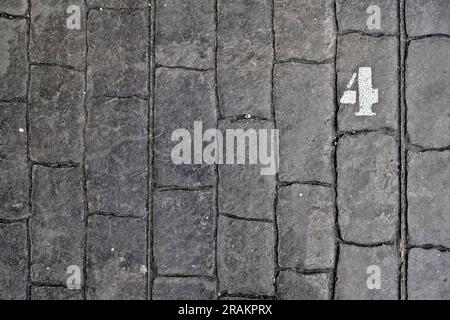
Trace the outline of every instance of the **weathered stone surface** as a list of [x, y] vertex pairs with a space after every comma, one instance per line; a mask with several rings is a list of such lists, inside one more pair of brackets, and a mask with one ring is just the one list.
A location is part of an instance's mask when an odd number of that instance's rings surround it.
[[336, 34], [333, 9], [333, 0], [328, 0], [312, 1], [304, 2], [293, 0], [275, 0], [274, 18], [276, 58], [280, 60], [292, 59], [292, 58], [312, 60], [316, 61], [331, 58], [334, 53], [334, 46]]
[[27, 24], [25, 20], [13, 19], [15, 20], [5, 19], [0, 19], [0, 100], [10, 100], [16, 98], [23, 97], [26, 95], [26, 91], [28, 72], [27, 53], [26, 55], [27, 45]]
[[343, 239], [349, 241], [368, 244], [393, 240], [397, 228], [398, 206], [398, 167], [396, 142], [393, 137], [377, 133], [368, 133], [354, 136], [343, 137], [339, 142], [337, 151], [338, 189], [338, 198], [339, 222]]
[[[261, 165], [259, 157], [258, 164], [249, 164], [248, 154], [252, 149], [257, 150], [260, 157], [262, 152], [259, 146], [259, 136], [258, 141], [251, 144], [247, 138], [245, 146], [246, 157], [245, 164], [237, 164], [237, 152], [235, 151], [234, 164], [226, 164], [227, 149], [223, 152], [224, 164], [219, 165], [219, 212], [226, 213], [247, 218], [273, 219], [274, 214], [273, 209], [276, 185], [276, 181], [275, 170], [273, 175], [261, 175], [261, 169], [269, 167], [266, 165]], [[226, 130], [241, 129], [245, 132], [250, 132], [247, 130], [255, 130], [255, 137], [257, 137], [260, 129], [264, 129], [269, 130], [273, 129], [273, 122], [252, 120], [244, 121], [234, 121], [224, 120], [219, 122], [219, 128], [223, 135], [223, 142], [225, 146], [227, 142]], [[270, 133], [268, 130], [265, 136], [270, 141]], [[234, 138], [234, 143], [236, 146], [239, 142]]]
[[215, 263], [215, 226], [216, 222], [215, 201], [215, 192], [211, 190], [201, 191], [178, 191], [160, 191], [155, 193], [154, 212], [154, 255], [159, 275], [213, 275]]
[[317, 269], [332, 268], [334, 264], [335, 239], [334, 224], [334, 196], [332, 189], [320, 186], [304, 185], [293, 185], [285, 187], [281, 187], [278, 192], [277, 215], [278, 232], [279, 236], [278, 245], [278, 259], [280, 267], [286, 267], [308, 269]]
[[0, 253], [0, 300], [22, 300], [26, 299], [27, 283], [27, 274], [28, 270], [27, 265], [28, 261], [27, 244], [27, 234], [25, 224], [21, 223], [14, 223], [10, 224], [0, 224]]
[[271, 118], [271, 75], [273, 56], [271, 28], [271, 0], [242, 0], [236, 1], [218, 0], [218, 66], [218, 88], [221, 112], [225, 116], [248, 114]]
[[[204, 131], [211, 128], [215, 128], [217, 119], [215, 103], [214, 76], [214, 71], [203, 72], [179, 69], [159, 68], [156, 72], [155, 125], [155, 178], [158, 183], [164, 185], [173, 185], [187, 187], [191, 187], [215, 184], [214, 165], [194, 164], [194, 151], [193, 147], [194, 137], [194, 121], [200, 121]], [[172, 150], [182, 140], [171, 141], [172, 133], [178, 129], [187, 129], [191, 135], [191, 164], [175, 164], [171, 157]], [[210, 143], [203, 142], [203, 147]]]
[[430, 34], [450, 34], [450, 7], [447, 0], [409, 0], [405, 2], [405, 19], [407, 32], [409, 36], [418, 36]]
[[61, 287], [33, 286], [31, 290], [31, 300], [83, 300], [82, 292], [79, 290], [71, 290]]
[[330, 299], [330, 294], [329, 290], [330, 278], [330, 274], [308, 274], [310, 275], [299, 274], [293, 271], [281, 271], [277, 278], [277, 298], [281, 300], [326, 300]]
[[195, 68], [214, 68], [214, 62], [215, 30], [214, 7], [214, 1], [206, 0], [189, 1], [173, 0], [166, 0], [162, 2], [156, 1], [156, 32], [155, 45], [156, 63], [168, 66], [181, 66]]
[[140, 218], [125, 218], [117, 217], [93, 216], [89, 218], [88, 227], [87, 252], [87, 298], [104, 300], [145, 299], [146, 277], [147, 268], [146, 267], [146, 223], [144, 219]]
[[148, 59], [147, 55], [148, 43], [148, 13], [144, 11], [90, 11], [88, 25], [88, 43], [89, 47], [87, 60], [88, 66], [87, 74], [88, 82], [88, 91], [95, 96], [108, 95], [117, 96], [148, 95]]
[[408, 174], [408, 217], [409, 239], [410, 243], [419, 245], [428, 244], [442, 245], [450, 248], [450, 216], [449, 214], [450, 202], [449, 192], [450, 188], [450, 151], [443, 152], [409, 153]]
[[[363, 31], [369, 33], [396, 33], [398, 29], [397, 1], [387, 0], [337, 0], [336, 6], [339, 31]], [[380, 29], [376, 28], [370, 29], [367, 25], [368, 20], [372, 21], [371, 17], [374, 15], [374, 11], [367, 9], [374, 4], [380, 8]]]
[[32, 160], [46, 162], [81, 162], [83, 155], [83, 130], [85, 118], [84, 111], [84, 100], [83, 96], [84, 78], [83, 73], [59, 67], [47, 66], [31, 66], [31, 79], [29, 99], [30, 147], [30, 156]]
[[27, 159], [27, 144], [26, 121], [26, 105], [23, 103], [0, 103], [0, 200], [0, 218], [19, 218], [29, 214], [28, 209], [29, 183]]
[[82, 170], [78, 168], [50, 168], [39, 166], [33, 166], [32, 215], [30, 222], [31, 254], [32, 258], [31, 277], [33, 281], [65, 285], [68, 277], [67, 268], [72, 265], [83, 267], [84, 245], [84, 196], [82, 182]]
[[435, 250], [411, 249], [408, 256], [408, 299], [413, 300], [446, 300], [450, 299], [450, 287], [448, 282], [450, 281], [450, 253], [446, 252], [442, 252]]
[[447, 54], [450, 50], [450, 40], [445, 38], [438, 38], [434, 37], [411, 42], [408, 54], [406, 72], [406, 98], [408, 110], [407, 119], [408, 132], [411, 142], [426, 147], [445, 147], [450, 146], [450, 114], [448, 109], [450, 97], [450, 93], [448, 89], [450, 85], [450, 61]]
[[197, 278], [171, 278], [159, 277], [155, 279], [153, 286], [153, 294], [152, 296], [153, 300], [213, 300], [217, 297], [215, 293], [216, 287], [215, 282], [208, 280]]
[[28, 8], [28, 1], [26, 0], [2, 0], [0, 4], [0, 12], [9, 14], [14, 15], [24, 15], [26, 12]]
[[147, 6], [148, 4], [147, 0], [87, 0], [88, 5], [92, 7], [113, 8], [143, 8]]
[[331, 183], [332, 179], [332, 158], [334, 110], [334, 73], [332, 65], [309, 65], [291, 63], [276, 65], [274, 73], [274, 99], [277, 127], [280, 131], [280, 165], [279, 180], [284, 181], [318, 181]]
[[[382, 246], [370, 248], [345, 245], [341, 245], [337, 273], [337, 279], [335, 297], [339, 300], [398, 300], [398, 270], [397, 253], [395, 248], [391, 246]], [[380, 268], [380, 289], [369, 289], [367, 283], [372, 271], [369, 274], [367, 268], [370, 266], [376, 266]]]
[[264, 222], [248, 221], [220, 216], [218, 223], [217, 248], [218, 272], [220, 292], [234, 294], [274, 295], [274, 274], [275, 270], [274, 259], [274, 229], [273, 224]]
[[[360, 67], [370, 67], [372, 70], [372, 87], [378, 90], [378, 103], [372, 105], [372, 112], [377, 114], [374, 116], [356, 116], [355, 114], [359, 109], [359, 101], [352, 105], [348, 104], [339, 103], [338, 124], [339, 130], [349, 130], [374, 129], [382, 127], [396, 128], [398, 116], [397, 112], [398, 106], [398, 52], [397, 41], [394, 37], [385, 38], [379, 38], [354, 34], [350, 34], [345, 36], [340, 37], [338, 42], [337, 63], [338, 83], [337, 88], [339, 101], [346, 90], [348, 90], [347, 86], [355, 72], [357, 75]], [[351, 90], [358, 90], [358, 83], [356, 80], [351, 88]]]
[[146, 215], [148, 160], [148, 106], [147, 101], [136, 99], [99, 98], [90, 101], [88, 107], [88, 121], [86, 135], [87, 139], [86, 164], [89, 207], [90, 211], [100, 211], [126, 215]]
[[[86, 48], [85, 43], [85, 9], [83, 0], [74, 0], [69, 3], [64, 0], [40, 0], [32, 2], [31, 19], [31, 25], [30, 56], [32, 62], [36, 62], [53, 63], [72, 66], [79, 69], [83, 69]], [[74, 5], [80, 8], [81, 19], [80, 28], [72, 30], [67, 27], [67, 20], [70, 15], [67, 11], [69, 5]]]

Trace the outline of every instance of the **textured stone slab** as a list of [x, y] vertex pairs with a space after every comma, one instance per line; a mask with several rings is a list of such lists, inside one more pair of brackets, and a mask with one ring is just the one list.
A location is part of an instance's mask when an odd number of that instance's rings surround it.
[[59, 67], [47, 66], [31, 66], [31, 79], [29, 99], [30, 149], [30, 156], [32, 160], [44, 162], [81, 162], [83, 155], [83, 130], [85, 118], [83, 90], [84, 86], [84, 78], [83, 73]]
[[[361, 31], [369, 33], [396, 33], [398, 29], [397, 1], [389, 0], [337, 0], [336, 5], [338, 23], [339, 27], [339, 31]], [[378, 6], [380, 10], [380, 28], [369, 28], [367, 24], [368, 20], [371, 26], [372, 25], [374, 13], [373, 9], [369, 7], [374, 5]]]
[[147, 0], [87, 0], [87, 4], [91, 7], [110, 8], [143, 8], [147, 6], [148, 4]]
[[28, 8], [28, 1], [26, 0], [2, 0], [0, 4], [0, 12], [5, 13], [12, 15], [24, 15], [26, 12]]
[[156, 63], [168, 66], [181, 66], [195, 68], [214, 68], [214, 62], [215, 30], [214, 5], [214, 1], [206, 0], [189, 1], [173, 0], [166, 0], [162, 2], [156, 1], [156, 34], [155, 38], [156, 58]]
[[280, 165], [279, 180], [284, 181], [318, 181], [331, 183], [332, 177], [332, 160], [334, 105], [334, 73], [332, 65], [309, 65], [290, 63], [276, 65], [274, 73], [274, 99], [277, 127], [280, 131]]
[[398, 211], [398, 193], [397, 146], [393, 137], [377, 133], [369, 133], [353, 136], [344, 137], [339, 141], [337, 153], [338, 187], [338, 198], [339, 222], [343, 239], [349, 241], [368, 244], [393, 240], [396, 232]]
[[90, 11], [88, 25], [88, 68], [87, 72], [89, 93], [95, 96], [109, 95], [116, 96], [147, 95], [148, 65], [147, 51], [148, 47], [148, 13], [144, 11]]
[[25, 224], [19, 223], [14, 223], [12, 224], [0, 224], [0, 248], [3, 248], [0, 251], [0, 300], [26, 300], [28, 263], [27, 242], [27, 234]]
[[[217, 119], [215, 103], [214, 76], [214, 71], [203, 72], [179, 69], [160, 68], [156, 70], [155, 125], [155, 178], [158, 183], [164, 185], [174, 185], [186, 187], [191, 187], [215, 184], [214, 165], [194, 164], [194, 152], [193, 148], [194, 136], [194, 121], [200, 121], [204, 131], [211, 128], [215, 128]], [[172, 133], [178, 129], [187, 129], [191, 135], [191, 164], [175, 164], [171, 157], [172, 150], [182, 140], [171, 141]], [[203, 146], [209, 144], [204, 142]]]
[[213, 300], [217, 297], [215, 293], [216, 287], [215, 282], [208, 280], [197, 278], [171, 278], [159, 277], [155, 279], [153, 286], [153, 294], [152, 296], [153, 300]]
[[[385, 38], [379, 38], [354, 34], [339, 37], [338, 45], [337, 62], [338, 83], [337, 85], [339, 102], [355, 72], [357, 75], [360, 67], [370, 67], [372, 70], [372, 87], [378, 90], [378, 102], [372, 106], [372, 112], [377, 114], [374, 116], [356, 116], [355, 114], [359, 109], [359, 100], [354, 105], [339, 103], [338, 124], [339, 130], [349, 130], [374, 129], [382, 127], [397, 128], [398, 90], [398, 52], [397, 41], [394, 37]], [[358, 83], [356, 80], [350, 90], [358, 90]]]
[[275, 39], [276, 57], [278, 60], [295, 59], [304, 59], [317, 61], [330, 58], [334, 55], [334, 46], [336, 33], [335, 27], [333, 7], [333, 0], [310, 1], [304, 2], [293, 0], [275, 0], [274, 17]]
[[334, 197], [332, 189], [320, 186], [302, 185], [293, 185], [285, 187], [281, 187], [278, 192], [277, 215], [278, 232], [279, 236], [278, 245], [278, 260], [281, 267], [299, 268], [306, 269], [317, 269], [332, 268], [334, 265], [335, 238], [334, 223]]
[[218, 89], [221, 113], [225, 116], [248, 114], [271, 118], [271, 75], [273, 55], [271, 29], [271, 0], [242, 0], [236, 1], [218, 0], [218, 54], [217, 58], [218, 82]]
[[0, 19], [0, 100], [10, 100], [15, 98], [24, 97], [26, 94], [26, 89], [28, 73], [28, 67], [26, 49], [27, 51], [27, 24], [25, 20], [17, 19], [12, 20], [8, 19]]
[[277, 298], [281, 300], [329, 300], [330, 298], [329, 286], [330, 282], [330, 278], [329, 274], [311, 274], [309, 275], [299, 274], [293, 271], [281, 271], [277, 278]]
[[86, 162], [89, 207], [90, 211], [100, 211], [126, 215], [146, 215], [148, 160], [148, 106], [147, 101], [136, 99], [99, 98], [91, 100], [88, 106], [88, 121], [86, 135], [87, 139]]
[[88, 228], [87, 251], [87, 298], [91, 300], [95, 299], [106, 300], [145, 299], [146, 277], [146, 224], [144, 219], [97, 216], [89, 217]]
[[201, 191], [160, 191], [155, 194], [154, 211], [154, 255], [159, 275], [213, 275], [215, 263], [215, 226], [216, 222], [215, 201], [215, 192], [211, 190]]
[[[234, 164], [227, 164], [219, 165], [219, 212], [226, 213], [247, 218], [273, 219], [274, 214], [273, 209], [276, 185], [276, 175], [261, 175], [261, 169], [269, 166], [259, 164], [249, 164], [248, 156], [246, 156], [245, 164], [237, 164], [237, 157], [235, 150]], [[224, 146], [227, 142], [226, 135], [226, 130], [234, 130], [241, 129], [245, 132], [250, 132], [247, 130], [255, 130], [257, 136], [260, 129], [273, 130], [273, 122], [252, 120], [246, 121], [234, 121], [224, 120], [219, 122], [219, 126], [224, 138]], [[252, 148], [247, 138], [245, 150], [248, 155], [250, 149], [255, 147], [261, 157], [261, 150], [256, 141]], [[226, 161], [227, 154], [225, 149], [223, 154], [224, 162]], [[270, 140], [270, 131], [265, 136]], [[235, 140], [235, 144], [239, 143]]]
[[450, 85], [450, 78], [448, 75], [450, 71], [450, 62], [448, 58], [448, 53], [450, 50], [450, 40], [445, 38], [437, 38], [435, 37], [411, 42], [408, 53], [406, 72], [406, 98], [408, 110], [407, 120], [408, 132], [411, 142], [426, 147], [445, 147], [450, 146], [450, 115], [448, 111], [448, 107], [450, 99], [450, 93], [448, 89]]
[[419, 36], [429, 34], [450, 34], [450, 7], [447, 0], [409, 0], [405, 2], [405, 13], [406, 29], [409, 36]]
[[[85, 9], [83, 0], [74, 0], [69, 3], [64, 0], [41, 0], [32, 2], [31, 19], [31, 26], [30, 55], [33, 62], [53, 63], [72, 66], [79, 69], [83, 69], [86, 49], [85, 42]], [[71, 14], [67, 13], [68, 8], [71, 4], [79, 7], [81, 20], [80, 29], [76, 29], [72, 30], [67, 27], [67, 21]]]
[[441, 252], [437, 250], [410, 249], [408, 257], [408, 299], [413, 300], [446, 300], [450, 299], [450, 288], [449, 284], [450, 272], [450, 253], [446, 252]]
[[450, 202], [449, 192], [450, 188], [450, 151], [443, 152], [409, 153], [408, 174], [408, 217], [409, 239], [410, 243], [418, 245], [429, 244], [440, 245], [450, 247], [450, 216], [449, 214]]
[[30, 222], [30, 231], [32, 256], [31, 277], [33, 281], [65, 285], [68, 277], [67, 268], [72, 265], [83, 267], [84, 245], [84, 197], [82, 181], [82, 170], [78, 168], [50, 168], [39, 166], [33, 166], [32, 215]]
[[70, 290], [65, 288], [59, 287], [33, 286], [31, 290], [31, 300], [83, 300], [82, 292], [79, 290]]
[[27, 154], [26, 111], [26, 105], [23, 103], [0, 103], [0, 200], [0, 218], [19, 218], [29, 214], [28, 207], [29, 181], [28, 173]]
[[248, 221], [236, 219], [220, 216], [218, 223], [217, 247], [218, 271], [220, 293], [237, 294], [274, 295], [274, 274], [275, 270], [274, 259], [274, 229], [273, 224], [264, 222]]
[[[341, 245], [337, 273], [337, 279], [335, 297], [339, 300], [398, 300], [398, 270], [397, 253], [394, 247], [390, 246], [383, 246], [370, 248], [345, 245]], [[379, 267], [380, 275], [380, 289], [368, 289], [368, 278], [374, 273], [369, 269], [369, 274], [367, 269], [370, 265]]]

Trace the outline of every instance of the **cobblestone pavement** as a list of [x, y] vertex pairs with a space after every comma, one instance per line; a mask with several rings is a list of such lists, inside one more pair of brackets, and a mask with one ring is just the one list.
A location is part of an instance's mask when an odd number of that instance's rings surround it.
[[[450, 299], [450, 58], [450, 2], [446, 0], [151, 0], [1, 0], [0, 5], [0, 299]], [[280, 135], [280, 167], [277, 175], [260, 176], [258, 165], [176, 165], [170, 160], [172, 131], [179, 128], [193, 129], [194, 121], [201, 121], [204, 128], [277, 128]], [[372, 106], [376, 116], [356, 117], [357, 105], [340, 103], [352, 76], [363, 67], [372, 67], [372, 87], [378, 89], [379, 102]], [[378, 5], [382, 17], [379, 30], [366, 26], [369, 5]], [[70, 5], [80, 8], [81, 28], [67, 29]], [[68, 290], [67, 280], [80, 273], [81, 289]]]

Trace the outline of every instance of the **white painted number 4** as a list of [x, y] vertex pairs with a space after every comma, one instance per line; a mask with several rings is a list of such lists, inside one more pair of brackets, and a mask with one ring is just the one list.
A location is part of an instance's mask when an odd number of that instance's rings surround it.
[[377, 114], [372, 111], [372, 105], [378, 103], [378, 89], [372, 88], [372, 69], [369, 67], [360, 67], [358, 73], [353, 73], [352, 77], [347, 85], [347, 89], [344, 93], [340, 100], [340, 103], [345, 104], [356, 104], [357, 100], [357, 91], [351, 89], [357, 77], [358, 85], [358, 90], [359, 110], [354, 114], [357, 116], [374, 116]]

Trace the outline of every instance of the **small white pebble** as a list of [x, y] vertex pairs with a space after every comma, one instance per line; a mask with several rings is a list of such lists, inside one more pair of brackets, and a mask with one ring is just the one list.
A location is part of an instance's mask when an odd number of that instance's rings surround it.
[[302, 195], [304, 194], [300, 193], [300, 197], [304, 196]]
[[19, 132], [23, 133], [24, 131], [24, 129], [23, 128], [19, 128]]
[[142, 265], [140, 265], [139, 270], [140, 273], [147, 273], [147, 269], [146, 266]]
[[50, 268], [48, 267], [45, 269], [50, 270]]
[[245, 117], [246, 119], [250, 119], [251, 117], [251, 115], [250, 114], [246, 114]]
[[115, 248], [111, 248], [111, 252], [114, 252]]

